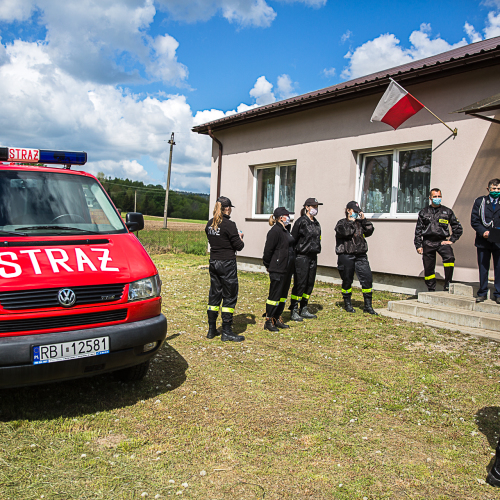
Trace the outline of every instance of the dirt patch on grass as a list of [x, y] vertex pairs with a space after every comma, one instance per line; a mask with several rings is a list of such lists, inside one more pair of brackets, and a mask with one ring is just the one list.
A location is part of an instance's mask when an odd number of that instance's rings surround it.
[[104, 448], [116, 448], [119, 444], [127, 439], [127, 436], [120, 434], [111, 434], [106, 436], [102, 437], [96, 439], [95, 442], [99, 447]]

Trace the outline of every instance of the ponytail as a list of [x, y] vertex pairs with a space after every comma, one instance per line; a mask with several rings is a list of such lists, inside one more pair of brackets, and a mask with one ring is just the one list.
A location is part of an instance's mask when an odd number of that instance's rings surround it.
[[271, 215], [269, 219], [269, 224], [270, 226], [274, 226], [276, 224], [277, 220], [278, 219], [275, 219], [274, 215]]
[[222, 207], [221, 203], [217, 201], [214, 208], [213, 213], [213, 221], [211, 227], [215, 230], [217, 230], [222, 221], [223, 218]]
[[304, 216], [305, 215], [307, 211], [305, 207], [305, 206], [301, 209], [300, 216]]

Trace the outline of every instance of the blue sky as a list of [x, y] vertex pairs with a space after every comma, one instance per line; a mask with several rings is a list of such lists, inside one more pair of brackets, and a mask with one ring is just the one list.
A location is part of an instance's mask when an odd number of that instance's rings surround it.
[[335, 2], [330, 0], [114, 0], [0, 0], [0, 95], [3, 111], [0, 117], [0, 145], [85, 150], [89, 155], [88, 171], [164, 184], [168, 156], [167, 141], [172, 131], [177, 133], [171, 186], [175, 189], [208, 192], [211, 139], [189, 132], [192, 126], [239, 111], [324, 87], [500, 34], [500, 2], [448, 1], [394, 2]]

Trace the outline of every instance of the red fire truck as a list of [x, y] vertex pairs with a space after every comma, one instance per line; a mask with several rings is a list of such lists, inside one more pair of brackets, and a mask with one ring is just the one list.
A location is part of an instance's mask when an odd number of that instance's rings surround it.
[[166, 336], [167, 322], [161, 311], [161, 281], [156, 267], [133, 232], [144, 228], [143, 214], [128, 212], [125, 224], [107, 194], [95, 177], [85, 172], [71, 170], [71, 165], [85, 165], [87, 153], [0, 147], [0, 388], [14, 387], [82, 377], [113, 371], [123, 380], [141, 380], [147, 372], [150, 359], [158, 352]]

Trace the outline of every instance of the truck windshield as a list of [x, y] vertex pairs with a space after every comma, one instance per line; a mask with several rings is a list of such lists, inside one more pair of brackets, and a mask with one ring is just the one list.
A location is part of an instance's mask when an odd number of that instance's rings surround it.
[[49, 172], [27, 171], [2, 171], [0, 175], [0, 232], [16, 232], [20, 235], [32, 235], [110, 234], [127, 232], [122, 220], [97, 181], [87, 176]]

